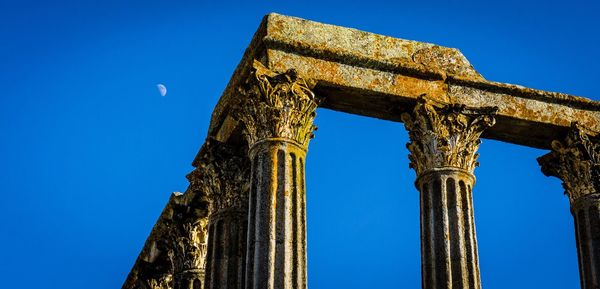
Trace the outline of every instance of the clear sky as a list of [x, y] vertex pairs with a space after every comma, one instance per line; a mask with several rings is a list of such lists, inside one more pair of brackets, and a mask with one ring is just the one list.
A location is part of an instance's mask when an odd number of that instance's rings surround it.
[[[459, 48], [486, 79], [600, 99], [598, 80], [600, 36], [597, 1], [450, 1], [366, 1], [255, 1], [262, 4], [160, 1], [51, 1], [5, 0], [0, 2], [0, 165], [0, 277], [3, 288], [120, 288], [171, 191], [185, 191], [192, 160], [205, 138], [211, 112], [263, 15], [271, 11], [392, 36]], [[320, 128], [310, 146], [307, 168], [309, 288], [315, 289], [338, 288], [420, 288], [419, 204], [414, 172], [408, 169], [407, 134], [401, 124], [319, 109], [316, 123]], [[475, 211], [483, 285], [485, 289], [528, 288], [579, 288], [572, 217], [559, 180], [542, 176], [535, 159], [546, 152], [484, 139], [474, 192]], [[165, 83], [169, 93], [162, 98], [155, 85]]]

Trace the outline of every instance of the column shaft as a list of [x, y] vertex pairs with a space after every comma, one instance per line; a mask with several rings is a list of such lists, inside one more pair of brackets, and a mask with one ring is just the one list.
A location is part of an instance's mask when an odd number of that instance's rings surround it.
[[468, 174], [454, 169], [449, 169], [430, 173], [420, 178], [418, 182], [418, 187], [421, 193], [422, 274], [423, 278], [423, 288], [481, 288], [478, 269], [478, 261], [471, 191], [473, 177]]
[[218, 216], [211, 217], [211, 222], [209, 226], [210, 237], [209, 238], [209, 245], [212, 250], [208, 252], [207, 261], [207, 272], [205, 289], [243, 289], [245, 259], [247, 222], [247, 213], [243, 211], [241, 212], [228, 212], [222, 213]]
[[290, 142], [278, 140], [266, 140], [257, 144], [251, 149], [252, 171], [249, 212], [246, 284], [246, 289], [289, 289], [306, 288], [306, 245], [305, 210], [304, 149]]
[[572, 213], [574, 218], [577, 247], [578, 251], [581, 286], [586, 289], [596, 289], [600, 288], [600, 194], [595, 194], [578, 199], [576, 204], [572, 204]]

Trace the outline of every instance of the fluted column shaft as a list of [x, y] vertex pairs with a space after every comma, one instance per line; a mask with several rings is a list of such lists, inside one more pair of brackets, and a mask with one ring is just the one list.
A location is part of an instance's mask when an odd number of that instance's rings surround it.
[[309, 141], [315, 128], [313, 122], [318, 102], [312, 90], [314, 82], [300, 78], [293, 69], [283, 73], [277, 73], [266, 68], [255, 60], [250, 76], [241, 92], [244, 100], [238, 107], [237, 118], [244, 126], [244, 131], [249, 147], [249, 157], [251, 161], [251, 180], [248, 217], [248, 224], [246, 272], [245, 289], [303, 289], [307, 288], [306, 250], [305, 159]]
[[205, 289], [243, 289], [245, 269], [247, 218], [247, 212], [245, 211], [233, 211], [223, 212], [217, 215], [211, 217], [211, 222], [209, 225], [209, 249], [207, 257], [207, 272]]
[[442, 168], [419, 177], [417, 184], [421, 194], [420, 202], [421, 206], [421, 239], [423, 288], [481, 288], [478, 261], [477, 244], [473, 214], [472, 189], [474, 179], [471, 174], [455, 168]]
[[250, 195], [250, 207], [248, 229], [248, 243], [247, 288], [306, 288], [306, 233], [305, 190], [304, 169], [305, 153], [304, 149], [293, 143], [282, 140], [267, 140], [254, 146], [251, 151], [252, 169], [252, 181]]
[[472, 196], [472, 190], [475, 180], [473, 172], [478, 164], [476, 160], [478, 156], [476, 152], [480, 143], [479, 135], [495, 123], [494, 117], [496, 108], [468, 108], [456, 105], [440, 105], [424, 98], [420, 98], [412, 113], [404, 113], [402, 117], [411, 141], [407, 146], [410, 152], [411, 168], [415, 169], [417, 176], [416, 186], [420, 193], [422, 270], [422, 288], [427, 289], [477, 289], [481, 288]]
[[537, 159], [540, 164], [545, 175], [558, 177], [562, 180], [565, 193], [569, 198], [571, 206], [571, 212], [574, 218], [574, 223], [579, 265], [581, 288], [586, 289], [600, 289], [600, 140], [589, 137], [584, 129], [574, 123], [565, 140], [552, 142], [552, 152]]
[[581, 284], [584, 289], [600, 289], [600, 194], [595, 194], [583, 197], [578, 200], [577, 204], [573, 204], [571, 209], [574, 219], [575, 230], [579, 263]]

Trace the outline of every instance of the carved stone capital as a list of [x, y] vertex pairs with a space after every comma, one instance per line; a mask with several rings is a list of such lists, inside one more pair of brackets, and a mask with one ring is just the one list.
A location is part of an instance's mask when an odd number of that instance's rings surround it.
[[208, 221], [205, 217], [197, 222], [191, 222], [189, 221], [178, 225], [178, 234], [173, 239], [173, 247], [172, 251], [174, 260], [174, 270], [177, 274], [188, 270], [203, 269], [205, 268], [205, 261], [207, 250], [207, 225]]
[[148, 279], [146, 284], [143, 284], [149, 289], [172, 289], [172, 284], [173, 278], [172, 280], [172, 275], [165, 274], [163, 275], [157, 276], [154, 278]]
[[582, 127], [575, 123], [563, 141], [556, 140], [552, 142], [552, 150], [550, 153], [538, 158], [538, 162], [541, 166], [542, 172], [547, 176], [552, 176], [557, 177], [562, 180], [563, 187], [571, 202], [572, 203], [584, 196], [599, 193], [600, 183], [600, 141], [591, 139]]
[[260, 62], [255, 61], [250, 75], [240, 93], [243, 99], [238, 105], [234, 115], [244, 126], [244, 133], [250, 147], [262, 140], [273, 138], [283, 138], [297, 143], [306, 148], [309, 141], [313, 136], [313, 131], [317, 128], [312, 124], [316, 115], [315, 111], [318, 105], [318, 101], [313, 92], [314, 82], [300, 78], [294, 69], [283, 73], [276, 73], [266, 68]]
[[480, 144], [480, 136], [483, 131], [495, 124], [494, 116], [497, 108], [470, 108], [460, 105], [448, 105], [442, 106], [422, 97], [418, 101], [412, 113], [403, 113], [402, 119], [409, 134], [411, 142], [406, 145], [409, 150], [410, 167], [416, 170], [417, 176], [421, 176], [425, 173], [434, 169], [451, 167], [461, 169], [472, 174], [478, 164], [477, 160], [478, 156], [476, 152]]
[[177, 274], [190, 270], [204, 269], [207, 250], [207, 227], [208, 221], [206, 209], [201, 209], [195, 208], [189, 197], [185, 195], [180, 195], [173, 205], [173, 214], [170, 226], [171, 231], [167, 238], [169, 243], [169, 254], [173, 263], [174, 273]]
[[207, 194], [211, 202], [211, 214], [221, 212], [228, 210], [246, 210], [248, 195], [250, 166], [246, 151], [217, 141], [213, 139], [209, 139], [206, 144], [206, 148], [199, 165], [197, 169], [198, 181]]

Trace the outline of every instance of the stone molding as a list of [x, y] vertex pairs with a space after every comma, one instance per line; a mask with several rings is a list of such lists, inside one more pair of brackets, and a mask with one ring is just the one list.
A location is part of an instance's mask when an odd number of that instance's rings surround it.
[[556, 140], [552, 142], [552, 150], [550, 153], [538, 158], [538, 162], [541, 166], [542, 172], [547, 176], [553, 176], [562, 180], [562, 185], [572, 204], [582, 197], [598, 193], [598, 189], [600, 184], [600, 141], [590, 138], [587, 131], [576, 123], [573, 123], [571, 129], [563, 141]]
[[255, 60], [249, 77], [239, 91], [243, 99], [237, 106], [234, 115], [244, 126], [244, 133], [250, 147], [262, 140], [274, 138], [288, 139], [306, 148], [309, 141], [313, 136], [313, 131], [317, 129], [313, 124], [319, 102], [312, 90], [315, 84], [310, 80], [301, 78], [295, 70], [291, 69], [283, 73], [279, 73], [269, 70], [259, 62]]
[[477, 150], [481, 142], [479, 137], [483, 131], [495, 124], [496, 107], [474, 108], [468, 108], [459, 104], [441, 105], [436, 103], [421, 96], [412, 112], [402, 114], [402, 119], [409, 134], [411, 142], [406, 145], [409, 150], [410, 167], [415, 169], [417, 176], [421, 176], [426, 173], [435, 169], [451, 167], [461, 169], [472, 174], [474, 170], [478, 165], [477, 159], [478, 157]]

